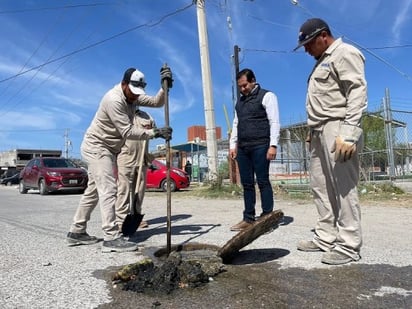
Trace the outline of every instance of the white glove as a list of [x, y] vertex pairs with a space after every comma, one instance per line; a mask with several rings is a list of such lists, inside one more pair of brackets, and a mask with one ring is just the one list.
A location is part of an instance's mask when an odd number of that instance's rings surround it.
[[343, 123], [340, 127], [339, 133], [332, 148], [331, 153], [335, 153], [334, 159], [335, 161], [344, 162], [351, 159], [353, 155], [356, 151], [356, 145], [363, 132], [363, 130], [359, 127]]

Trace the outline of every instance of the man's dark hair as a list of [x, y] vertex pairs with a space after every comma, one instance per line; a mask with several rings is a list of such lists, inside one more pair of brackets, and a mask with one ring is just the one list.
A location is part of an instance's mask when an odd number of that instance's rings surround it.
[[246, 68], [242, 70], [237, 74], [236, 79], [239, 80], [242, 76], [246, 76], [247, 81], [250, 82], [255, 82], [256, 80], [254, 72], [250, 69]]
[[127, 83], [129, 83], [131, 78], [131, 76], [136, 69], [134, 68], [130, 68], [126, 70], [123, 77], [122, 82]]

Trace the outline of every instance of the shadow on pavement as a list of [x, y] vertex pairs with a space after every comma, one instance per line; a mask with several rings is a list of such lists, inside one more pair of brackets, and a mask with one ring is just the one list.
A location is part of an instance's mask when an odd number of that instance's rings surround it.
[[245, 250], [238, 252], [234, 258], [233, 258], [229, 264], [236, 265], [258, 264], [272, 261], [280, 258], [290, 254], [290, 251], [288, 250], [276, 248], [258, 249]]
[[283, 218], [279, 221], [279, 225], [282, 226], [287, 225], [293, 222], [294, 220], [294, 218], [289, 216], [283, 216]]
[[[210, 232], [213, 229], [221, 225], [219, 224], [199, 224], [177, 225], [173, 225], [172, 221], [171, 234], [174, 236], [179, 236], [186, 235], [191, 236], [181, 243], [186, 243], [203, 235]], [[145, 229], [141, 229], [136, 232], [130, 239], [131, 241], [138, 242], [142, 242], [146, 240], [155, 235], [167, 235], [167, 230], [166, 221], [163, 222], [166, 223], [156, 227]], [[150, 224], [154, 224], [152, 220], [147, 222]], [[175, 218], [180, 216], [174, 216]]]
[[[147, 221], [148, 224], [157, 224], [166, 223], [167, 221], [167, 217], [165, 216], [161, 216], [163, 217], [160, 217], [148, 220]], [[178, 215], [172, 215], [171, 217], [171, 221], [177, 221], [187, 219], [191, 217], [193, 215], [185, 214], [180, 214]]]

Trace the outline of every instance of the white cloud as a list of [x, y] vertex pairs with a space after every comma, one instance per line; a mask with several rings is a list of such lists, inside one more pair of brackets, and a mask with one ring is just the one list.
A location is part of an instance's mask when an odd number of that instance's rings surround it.
[[174, 98], [175, 102], [171, 106], [170, 113], [176, 113], [191, 107], [196, 103], [197, 92], [201, 89], [201, 81], [192, 77], [201, 74], [191, 66], [192, 61], [187, 61], [187, 58], [193, 56], [185, 54], [188, 51], [182, 51], [179, 47], [174, 45], [172, 41], [163, 39], [159, 37], [149, 37], [146, 39], [150, 40], [159, 52], [159, 54], [164, 54], [163, 62], [166, 57], [168, 65], [169, 65], [174, 73], [173, 78], [183, 89], [184, 99], [179, 100], [178, 98]]
[[410, 20], [410, 11], [412, 7], [412, 0], [403, 0], [399, 8], [398, 14], [396, 16], [395, 21], [392, 27], [392, 32], [394, 36], [394, 39], [395, 43], [399, 43], [401, 36], [402, 29], [406, 23]]
[[[8, 113], [7, 116], [2, 118], [2, 127], [7, 130], [28, 130], [32, 129], [37, 130], [49, 130], [56, 129], [58, 120], [55, 116], [54, 113], [41, 111], [36, 107], [29, 107], [24, 111], [13, 111]], [[41, 117], [38, 117], [40, 113]]]

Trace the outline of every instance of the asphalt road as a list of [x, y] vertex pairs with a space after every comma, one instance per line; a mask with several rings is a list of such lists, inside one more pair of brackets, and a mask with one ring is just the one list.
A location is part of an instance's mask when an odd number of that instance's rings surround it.
[[[67, 247], [65, 237], [81, 195], [55, 195], [41, 196], [35, 191], [20, 195], [16, 187], [0, 187], [0, 256], [0, 308], [178, 308], [394, 308], [412, 308], [412, 206], [390, 206], [386, 203], [375, 202], [362, 206], [364, 244], [359, 262], [341, 266], [330, 266], [320, 263], [321, 253], [306, 253], [295, 250], [297, 242], [302, 239], [310, 239], [316, 216], [315, 208], [310, 201], [277, 200], [274, 204], [284, 212], [284, 223], [270, 234], [265, 234], [243, 249], [224, 274], [217, 276], [214, 281], [195, 291], [178, 291], [172, 295], [153, 297], [114, 289], [111, 285], [109, 272], [117, 267], [135, 262], [156, 248], [166, 246], [166, 195], [162, 193], [147, 193], [144, 207], [150, 227], [139, 232], [138, 237], [141, 247], [137, 253], [101, 253], [101, 243], [89, 246]], [[211, 200], [191, 197], [185, 191], [172, 193], [172, 244], [195, 242], [222, 246], [235, 234], [228, 229], [241, 219], [242, 200]], [[101, 237], [99, 209], [95, 209], [90, 221], [88, 233]]]

